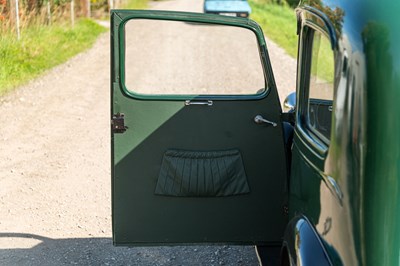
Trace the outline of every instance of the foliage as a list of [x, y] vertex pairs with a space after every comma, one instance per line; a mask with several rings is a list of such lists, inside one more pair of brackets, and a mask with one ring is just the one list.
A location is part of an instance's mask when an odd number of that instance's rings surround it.
[[267, 37], [275, 42], [284, 49], [287, 53], [293, 57], [297, 57], [297, 25], [296, 16], [294, 10], [286, 5], [282, 5], [275, 3], [271, 0], [248, 0], [252, 8], [251, 18], [257, 22], [263, 29]]
[[93, 21], [86, 19], [82, 19], [77, 21], [74, 27], [61, 23], [46, 27], [40, 26], [34, 26], [25, 29], [19, 41], [18, 42], [12, 32], [4, 33], [0, 36], [0, 57], [3, 61], [0, 65], [0, 94], [37, 76], [46, 70], [59, 64], [64, 62], [74, 55], [86, 49], [92, 45], [100, 33], [106, 30]]
[[[16, 16], [15, 0], [0, 0], [0, 56], [1, 60], [0, 69], [0, 95], [6, 91], [24, 83], [50, 68], [64, 62], [69, 58], [91, 46], [98, 35], [105, 30], [94, 22], [87, 19], [78, 19], [89, 15], [104, 18], [110, 9], [109, 4], [114, 3], [114, 8], [146, 8], [148, 0], [98, 0], [19, 0], [18, 20]], [[17, 20], [20, 24], [18, 28], [21, 33], [21, 39], [17, 40]]]
[[127, 0], [126, 2], [122, 4], [122, 7], [128, 9], [145, 9], [147, 6], [148, 0]]
[[252, 2], [256, 2], [260, 4], [267, 5], [271, 4], [280, 5], [289, 6], [293, 8], [297, 6], [298, 5], [300, 0], [255, 0]]
[[318, 82], [323, 82], [333, 84], [334, 80], [334, 57], [333, 53], [329, 39], [319, 33], [315, 33], [313, 40], [312, 57], [311, 70], [311, 74], [318, 78]]
[[298, 6], [299, 2], [299, 0], [286, 0], [286, 2], [289, 6], [293, 8]]
[[314, 2], [314, 4], [317, 9], [322, 11], [329, 19], [334, 25], [335, 27], [339, 32], [339, 34], [342, 30], [342, 26], [344, 21], [344, 17], [345, 13], [344, 10], [338, 7], [335, 7], [333, 10], [330, 6], [322, 4], [321, 0], [320, 0]]

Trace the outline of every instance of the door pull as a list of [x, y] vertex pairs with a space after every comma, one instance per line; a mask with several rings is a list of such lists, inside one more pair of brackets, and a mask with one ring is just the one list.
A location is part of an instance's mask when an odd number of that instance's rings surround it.
[[194, 101], [186, 100], [184, 104], [186, 105], [184, 106], [195, 105], [204, 105], [211, 106], [213, 105], [213, 101], [210, 100], [206, 101]]
[[264, 123], [272, 125], [274, 127], [278, 126], [277, 125], [277, 123], [264, 119], [261, 115], [258, 115], [254, 117], [254, 122], [257, 124], [262, 124]]

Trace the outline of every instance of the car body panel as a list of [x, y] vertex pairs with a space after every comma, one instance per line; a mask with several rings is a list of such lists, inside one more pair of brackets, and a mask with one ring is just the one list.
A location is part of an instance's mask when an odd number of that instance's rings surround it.
[[[287, 229], [285, 233], [284, 239], [283, 248], [289, 255], [292, 260], [287, 262], [297, 265], [333, 265], [324, 245], [321, 240], [318, 234], [310, 222], [306, 218], [301, 216], [297, 216], [292, 219], [288, 224]], [[338, 263], [333, 264], [338, 266]]]
[[[310, 16], [320, 15], [322, 20], [327, 20], [335, 31], [326, 33], [331, 38], [335, 55], [335, 102], [332, 117], [331, 139], [329, 144], [321, 149], [320, 145], [310, 144], [309, 140], [305, 139], [300, 125], [296, 125], [292, 158], [292, 170], [290, 182], [289, 216], [304, 215], [316, 229], [335, 265], [399, 265], [400, 250], [400, 217], [398, 203], [400, 199], [399, 141], [400, 121], [394, 117], [399, 108], [397, 103], [400, 99], [400, 73], [398, 65], [400, 54], [397, 47], [400, 36], [398, 29], [400, 4], [392, 1], [301, 1], [297, 10], [300, 26], [313, 21]], [[304, 87], [300, 80], [303, 73], [300, 64], [299, 74], [300, 78], [297, 90], [298, 98], [297, 121], [301, 121], [302, 106], [301, 99]], [[300, 50], [299, 61], [302, 55]]]

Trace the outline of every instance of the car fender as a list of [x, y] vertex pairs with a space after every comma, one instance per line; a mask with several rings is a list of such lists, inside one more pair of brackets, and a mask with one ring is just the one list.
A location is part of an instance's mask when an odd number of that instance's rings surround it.
[[320, 237], [306, 217], [302, 216], [297, 216], [290, 221], [285, 232], [282, 250], [282, 260], [287, 262], [288, 265], [332, 265], [331, 261]]

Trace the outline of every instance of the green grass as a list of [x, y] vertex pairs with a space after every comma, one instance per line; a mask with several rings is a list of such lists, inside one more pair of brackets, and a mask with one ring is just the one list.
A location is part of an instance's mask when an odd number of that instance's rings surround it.
[[147, 7], [148, 0], [129, 0], [124, 4], [123, 4], [122, 8], [127, 9], [146, 9]]
[[[272, 40], [286, 51], [291, 56], [295, 58], [297, 57], [297, 49], [298, 43], [296, 14], [295, 16], [295, 10], [285, 5], [279, 5], [267, 0], [248, 0], [252, 8], [251, 18], [257, 22], [263, 29], [265, 36]], [[327, 40], [323, 39], [319, 47], [318, 54], [314, 54], [313, 57], [318, 59], [318, 65], [313, 65], [312, 73], [326, 82], [333, 83], [334, 73], [333, 53], [330, 44]]]
[[21, 31], [21, 39], [17, 41], [14, 33], [1, 33], [0, 40], [0, 56], [1, 60], [0, 69], [0, 95], [38, 76], [47, 70], [66, 61], [73, 56], [89, 48], [94, 42], [100, 33], [104, 32], [107, 30], [91, 20], [83, 19], [76, 22], [73, 28], [69, 24], [61, 25], [61, 24], [49, 26], [32, 26]]
[[325, 36], [321, 36], [321, 34], [315, 34], [314, 37], [313, 52], [312, 56], [311, 73], [312, 74], [320, 79], [327, 83], [333, 84], [334, 80], [334, 57], [330, 42]]
[[258, 23], [263, 28], [265, 36], [272, 40], [285, 50], [289, 55], [295, 58], [297, 55], [297, 42], [298, 38], [296, 33], [297, 27], [296, 17], [295, 12], [292, 8], [272, 3], [268, 3], [264, 0], [249, 0], [252, 10], [250, 17]]

